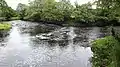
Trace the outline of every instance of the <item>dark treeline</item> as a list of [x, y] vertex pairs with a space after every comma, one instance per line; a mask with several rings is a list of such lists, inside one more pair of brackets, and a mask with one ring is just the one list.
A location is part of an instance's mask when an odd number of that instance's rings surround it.
[[[110, 25], [120, 25], [119, 23], [120, 17], [120, 11], [119, 4], [120, 4], [119, 0], [97, 0], [92, 3], [89, 2], [85, 4], [80, 5], [76, 2], [75, 1], [75, 5], [72, 5], [69, 0], [59, 0], [59, 2], [57, 2], [54, 0], [34, 0], [29, 3], [29, 5], [19, 4], [15, 12], [2, 13], [6, 11], [6, 10], [1, 8], [3, 12], [1, 13], [0, 11], [0, 15], [5, 14], [3, 15], [7, 14], [5, 15], [11, 15], [9, 16], [4, 16], [7, 18], [16, 16], [16, 11], [17, 11], [18, 16], [21, 20], [38, 21], [36, 22], [42, 21], [52, 23], [60, 24], [69, 23], [69, 24], [76, 23], [88, 25], [95, 25], [99, 26]], [[7, 10], [10, 11], [14, 11], [9, 7], [7, 5]], [[93, 9], [92, 6], [93, 6], [96, 5], [96, 9]], [[6, 1], [1, 0], [4, 2]], [[13, 14], [10, 13], [15, 13]]]

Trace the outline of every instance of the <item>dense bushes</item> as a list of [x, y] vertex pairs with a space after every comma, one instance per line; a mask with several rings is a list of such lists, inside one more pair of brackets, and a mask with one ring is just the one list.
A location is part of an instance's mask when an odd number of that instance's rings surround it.
[[[5, 1], [6, 0], [2, 0], [0, 7], [0, 17], [5, 17], [5, 19], [10, 20], [11, 17], [19, 17], [19, 19], [23, 20], [38, 21], [53, 22], [57, 24], [58, 21], [58, 23], [61, 22], [65, 23], [68, 22], [71, 24], [76, 23], [87, 25], [89, 26], [90, 25], [98, 26], [115, 25], [120, 25], [120, 10], [119, 6], [120, 2], [117, 0], [95, 0], [95, 2], [91, 3], [89, 2], [85, 4], [83, 4], [79, 5], [76, 1], [75, 5], [72, 5], [70, 1], [71, 0], [59, 0], [59, 2], [56, 2], [56, 0], [35, 0], [30, 2], [29, 5], [22, 4], [20, 3], [17, 8], [15, 12], [12, 8], [9, 7]], [[91, 8], [95, 5], [96, 5], [96, 9]], [[70, 23], [71, 22], [73, 23]]]
[[[80, 5], [76, 3], [75, 2], [75, 6], [72, 5], [69, 0], [61, 0], [58, 2], [57, 2], [54, 0], [36, 0], [31, 2], [30, 2], [29, 6], [25, 6], [20, 9], [22, 9], [21, 12], [24, 16], [21, 16], [26, 20], [39, 21], [56, 22], [56, 23], [59, 22], [63, 22], [64, 20], [64, 23], [67, 22], [71, 21], [75, 23], [77, 22], [78, 23], [88, 25], [95, 25], [99, 26], [110, 25], [118, 25], [119, 23], [120, 15], [118, 8], [117, 10], [112, 7], [108, 9], [104, 4], [104, 6], [100, 4], [99, 5], [100, 0], [93, 2], [95, 3], [89, 3], [91, 2], [84, 4]], [[98, 4], [96, 8], [97, 9], [94, 9], [91, 7], [97, 3]], [[112, 2], [111, 4], [113, 4]], [[114, 23], [113, 21], [114, 19]], [[26, 13], [23, 13], [24, 12]]]
[[31, 1], [30, 6], [29, 5], [27, 9], [26, 7], [26, 15], [25, 19], [37, 21], [54, 21], [52, 22], [57, 21], [65, 21], [69, 20], [73, 9], [73, 7], [70, 3], [69, 1], [65, 0], [58, 2], [57, 2], [54, 0], [36, 0], [32, 2]]
[[107, 37], [100, 39], [94, 41], [92, 46], [92, 50], [94, 54], [93, 53], [92, 63], [93, 61], [92, 65], [93, 63], [93, 67], [119, 67], [120, 65], [120, 53], [119, 55], [120, 49], [119, 50], [120, 46], [120, 42], [117, 42], [119, 41], [114, 38], [115, 37], [109, 36], [107, 36]]
[[[58, 2], [53, 1], [55, 0], [50, 0], [50, 2], [49, 2], [46, 0], [36, 0], [32, 2], [31, 3], [29, 7], [28, 5], [28, 8], [26, 10], [26, 15], [25, 19], [38, 21], [42, 20], [43, 21], [63, 21], [61, 22], [66, 21], [64, 22], [68, 21], [72, 21], [71, 20], [75, 22], [83, 22], [87, 23], [91, 22], [95, 22], [95, 19], [96, 17], [94, 12], [96, 11], [92, 9], [92, 7], [91, 3], [80, 5], [76, 5], [75, 7], [71, 4], [69, 0], [62, 0]], [[48, 5], [50, 6], [45, 6]]]

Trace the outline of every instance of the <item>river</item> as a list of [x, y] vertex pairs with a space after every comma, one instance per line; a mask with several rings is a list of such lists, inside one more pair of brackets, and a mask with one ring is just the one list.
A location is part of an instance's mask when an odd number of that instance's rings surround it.
[[12, 28], [10, 31], [6, 32], [1, 32], [0, 35], [0, 67], [92, 67], [90, 62], [91, 60], [92, 54], [93, 54], [90, 47], [91, 46], [90, 42], [93, 40], [106, 36], [110, 34], [108, 30], [108, 28], [98, 27], [63, 27], [55, 25], [46, 24], [32, 23], [31, 22], [16, 20], [18, 21], [9, 21], [11, 22], [8, 22], [12, 24]]

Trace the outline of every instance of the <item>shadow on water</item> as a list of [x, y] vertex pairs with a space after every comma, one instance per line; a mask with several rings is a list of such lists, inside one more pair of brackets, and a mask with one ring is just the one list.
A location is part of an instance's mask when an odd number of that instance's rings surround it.
[[22, 34], [27, 33], [28, 33], [32, 36], [34, 36], [41, 33], [46, 33], [51, 32], [59, 28], [62, 28], [60, 26], [48, 24], [44, 25], [46, 24], [37, 23], [31, 22], [19, 21], [21, 23], [14, 23], [14, 21], [11, 23], [15, 26], [19, 27], [20, 30]]
[[2, 30], [4, 31], [0, 31], [0, 47], [4, 47], [8, 45], [4, 42], [6, 42], [8, 41], [7, 37], [9, 36], [10, 31], [8, 30], [9, 31]]
[[42, 26], [38, 25], [36, 26], [31, 30], [29, 31], [31, 35], [32, 36], [42, 33], [48, 33], [55, 30], [55, 28], [51, 26], [52, 27], [47, 26], [49, 27], [45, 26]]
[[[7, 46], [0, 50], [0, 67], [92, 67], [90, 62], [89, 60], [92, 55], [92, 52], [90, 46], [90, 42], [93, 40], [109, 35], [108, 28], [94, 27], [62, 27], [54, 25], [49, 25], [34, 23], [22, 21], [13, 21], [9, 22], [13, 25], [13, 27], [10, 32], [7, 33], [10, 35], [3, 37], [0, 38], [7, 41], [4, 42], [8, 45]], [[3, 32], [0, 34], [4, 34]], [[3, 42], [2, 40], [1, 44]]]

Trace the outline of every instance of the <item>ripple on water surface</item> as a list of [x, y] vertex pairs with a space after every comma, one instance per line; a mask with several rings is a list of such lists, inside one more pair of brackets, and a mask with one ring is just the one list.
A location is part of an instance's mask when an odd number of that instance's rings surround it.
[[90, 41], [91, 41], [97, 38], [106, 36], [110, 34], [104, 34], [108, 32], [104, 31], [107, 29], [100, 30], [103, 28], [95, 27], [86, 27], [82, 28], [78, 27], [62, 27], [54, 25], [49, 25], [34, 23], [22, 21], [11, 21], [11, 22], [13, 26], [10, 32], [7, 33], [10, 35], [5, 36], [0, 38], [1, 40], [1, 45], [3, 42], [3, 46], [0, 46], [0, 67], [91, 67], [90, 61], [89, 60], [92, 55], [92, 52], [90, 47]]

